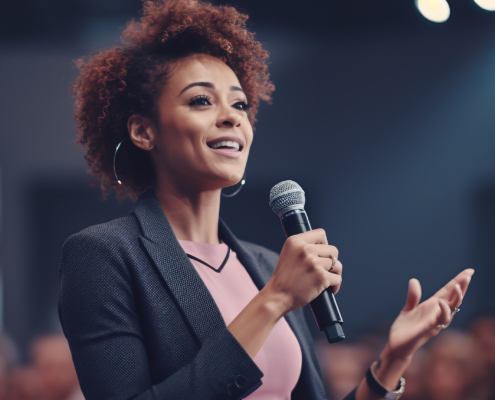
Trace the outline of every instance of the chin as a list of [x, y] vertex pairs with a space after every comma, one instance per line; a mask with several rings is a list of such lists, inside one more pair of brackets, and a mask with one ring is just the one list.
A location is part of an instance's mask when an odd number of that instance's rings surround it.
[[239, 174], [238, 176], [237, 174], [234, 176], [230, 175], [230, 176], [223, 179], [222, 188], [225, 188], [237, 185], [243, 178], [244, 176], [243, 174]]
[[242, 169], [238, 166], [232, 167], [234, 166], [224, 166], [226, 167], [216, 169], [216, 171], [212, 171], [216, 178], [217, 183], [221, 182], [222, 187], [227, 187], [232, 186], [240, 182], [243, 178], [245, 169], [243, 167]]

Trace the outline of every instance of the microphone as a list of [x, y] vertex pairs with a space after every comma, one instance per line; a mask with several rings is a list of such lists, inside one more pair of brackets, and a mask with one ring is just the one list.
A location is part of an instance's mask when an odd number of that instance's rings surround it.
[[[287, 180], [279, 183], [272, 188], [270, 192], [270, 200], [269, 204], [272, 209], [279, 217], [286, 237], [312, 230], [306, 213], [304, 209], [305, 201], [305, 193], [297, 183], [291, 180]], [[342, 328], [343, 320], [336, 302], [334, 295], [329, 287], [322, 292], [317, 298], [310, 302], [310, 306], [318, 327], [320, 331], [324, 331], [329, 343], [335, 343], [345, 339], [345, 336]]]

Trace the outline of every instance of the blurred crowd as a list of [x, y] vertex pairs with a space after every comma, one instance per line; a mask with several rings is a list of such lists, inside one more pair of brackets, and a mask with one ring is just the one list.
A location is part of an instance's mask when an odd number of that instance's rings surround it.
[[[406, 380], [406, 390], [400, 400], [495, 400], [495, 314], [485, 314], [477, 317], [471, 322], [467, 331], [462, 331], [449, 328], [443, 331], [426, 346], [417, 352], [404, 376]], [[340, 400], [353, 389], [363, 378], [368, 367], [378, 356], [384, 345], [384, 338], [371, 335], [365, 335], [354, 343], [345, 342], [331, 345], [317, 341], [317, 351], [330, 400]]]
[[[424, 348], [417, 352], [404, 376], [406, 380], [406, 391], [400, 400], [495, 400], [495, 314], [485, 314], [477, 317], [471, 322], [467, 331], [462, 331], [449, 328], [443, 331]], [[85, 400], [80, 390], [69, 347], [63, 335], [56, 334], [37, 338], [31, 345], [29, 363], [22, 366], [18, 364], [14, 345], [6, 336], [0, 337], [0, 400]], [[347, 394], [363, 379], [366, 369], [377, 357], [385, 342], [385, 335], [366, 334], [353, 343], [349, 341], [331, 345], [325, 342], [316, 342], [317, 351], [330, 400], [340, 400]]]
[[0, 400], [84, 400], [78, 381], [67, 341], [63, 335], [55, 334], [39, 337], [33, 342], [30, 349], [30, 361], [25, 365], [20, 365], [15, 347], [10, 339], [4, 335], [0, 337]]

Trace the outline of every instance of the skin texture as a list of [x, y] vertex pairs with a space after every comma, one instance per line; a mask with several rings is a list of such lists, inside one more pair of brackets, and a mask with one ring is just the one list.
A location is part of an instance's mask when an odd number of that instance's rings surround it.
[[268, 71], [268, 53], [262, 45], [246, 27], [247, 15], [230, 6], [216, 5], [198, 0], [143, 0], [141, 18], [130, 21], [122, 33], [121, 45], [82, 57], [76, 62], [82, 73], [73, 86], [73, 93], [76, 98], [77, 144], [85, 149], [85, 159], [89, 167], [88, 171], [94, 179], [92, 186], [100, 186], [103, 200], [114, 192], [118, 201], [129, 197], [135, 202], [145, 190], [156, 184], [150, 154], [126, 146], [126, 141], [119, 151], [118, 176], [123, 183], [119, 184], [113, 170], [114, 150], [118, 143], [127, 138], [125, 127], [131, 115], [140, 113], [149, 116], [166, 81], [168, 62], [183, 58], [186, 54], [207, 53], [222, 60], [235, 71], [250, 102], [249, 116], [251, 123], [255, 122], [258, 107], [261, 101], [270, 102], [275, 86], [271, 83]]
[[[131, 138], [135, 145], [150, 152], [157, 175], [156, 195], [178, 239], [207, 243], [218, 243], [218, 224], [221, 189], [238, 183], [243, 176], [254, 134], [244, 107], [248, 100], [243, 92], [232, 88], [242, 88], [234, 72], [219, 59], [204, 54], [190, 56], [177, 63], [171, 71], [168, 82], [157, 101], [158, 118], [156, 122], [137, 114], [129, 118], [128, 127]], [[335, 294], [341, 286], [342, 265], [338, 260], [338, 249], [328, 244], [325, 232], [320, 228], [288, 238], [283, 247], [276, 270], [267, 284], [227, 327], [250, 356], [254, 358], [277, 322], [288, 312], [303, 307], [319, 295], [325, 288], [332, 286]], [[460, 305], [474, 270], [466, 269], [429, 299], [420, 304], [421, 286], [414, 278], [410, 282], [405, 306], [391, 327], [389, 339], [380, 357], [381, 364], [375, 375], [388, 390], [394, 390], [417, 349], [442, 330], [440, 326], [451, 320], [451, 310]], [[239, 158], [233, 158], [213, 152], [207, 143], [224, 136], [238, 138], [244, 144]], [[363, 380], [358, 388], [357, 400], [378, 399]], [[206, 82], [215, 87], [194, 86], [184, 91], [187, 86], [198, 82]]]
[[[158, 100], [157, 105], [159, 111], [158, 124], [153, 124], [151, 120], [137, 115], [131, 116], [128, 122], [128, 128], [134, 144], [145, 150], [150, 150], [157, 177], [155, 192], [178, 238], [186, 240], [208, 243], [219, 243], [217, 228], [219, 212], [221, 188], [234, 185], [242, 179], [253, 137], [253, 131], [246, 111], [241, 109], [247, 101], [245, 94], [238, 90], [231, 90], [231, 87], [241, 87], [235, 73], [222, 61], [207, 55], [193, 55], [177, 63], [171, 72], [169, 81]], [[214, 153], [206, 144], [211, 141], [224, 135], [240, 139], [244, 143], [240, 158], [231, 158]], [[211, 82], [215, 87], [194, 86], [180, 94], [185, 87], [196, 82]], [[202, 100], [196, 96], [209, 96]]]

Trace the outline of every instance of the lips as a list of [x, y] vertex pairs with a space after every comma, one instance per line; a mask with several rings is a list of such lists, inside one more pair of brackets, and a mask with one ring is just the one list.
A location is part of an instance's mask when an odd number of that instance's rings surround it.
[[245, 145], [242, 139], [232, 136], [222, 136], [224, 137], [219, 137], [208, 141], [207, 144], [211, 149], [228, 149], [237, 151], [241, 152]]
[[239, 158], [244, 147], [244, 142], [240, 138], [229, 136], [225, 136], [223, 137], [216, 138], [206, 142], [211, 151], [218, 154], [232, 158]]

